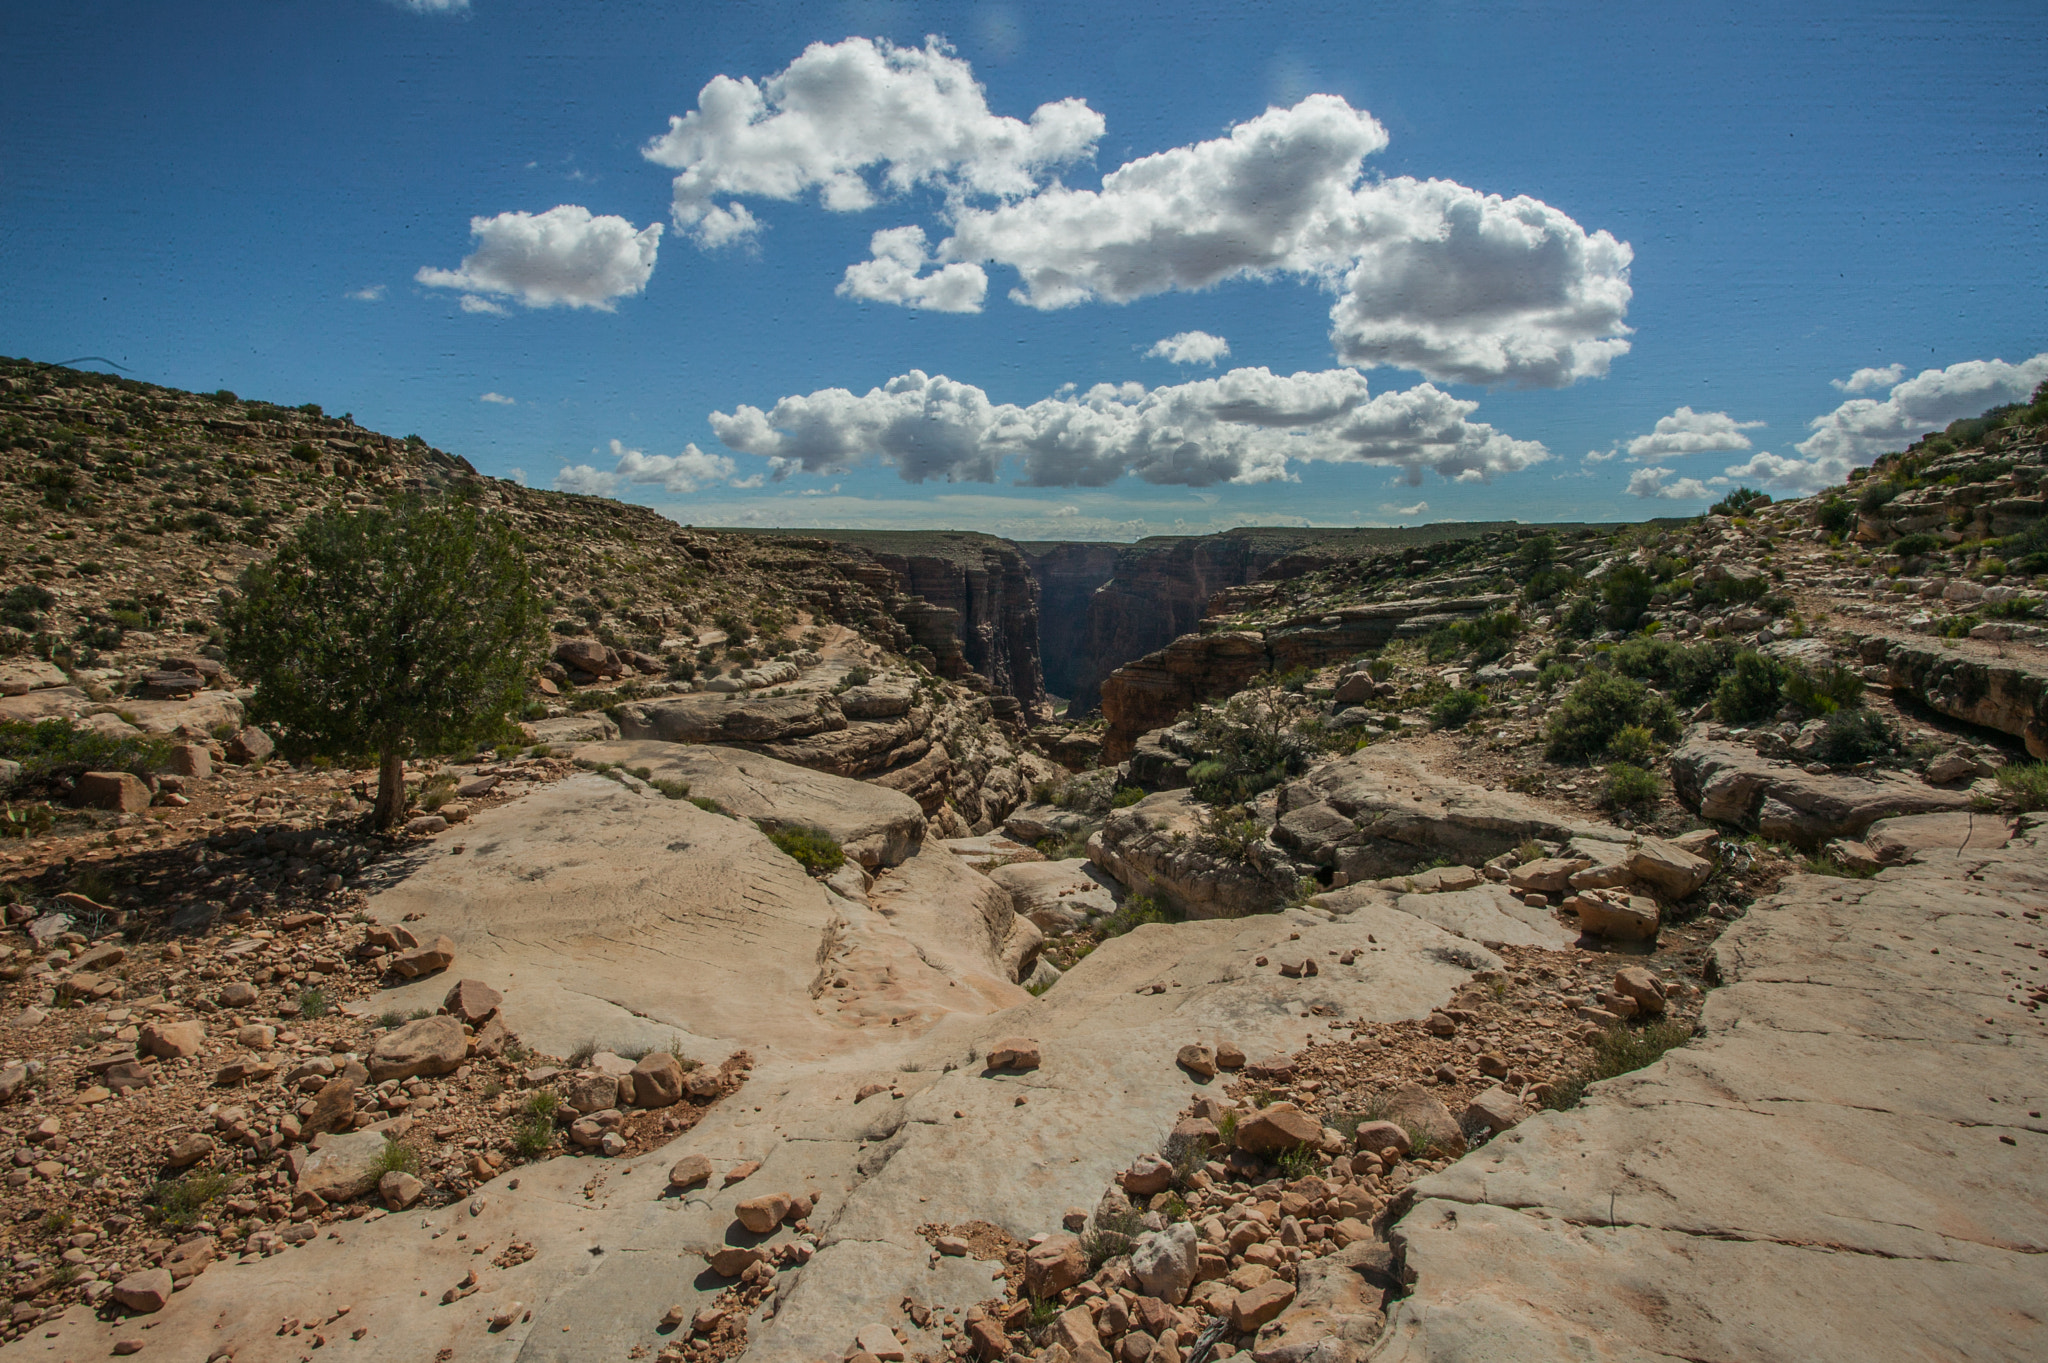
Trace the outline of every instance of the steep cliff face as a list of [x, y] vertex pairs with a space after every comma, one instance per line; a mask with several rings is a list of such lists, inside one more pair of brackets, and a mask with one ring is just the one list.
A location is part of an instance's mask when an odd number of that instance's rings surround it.
[[1046, 688], [1056, 697], [1073, 697], [1089, 664], [1089, 626], [1091, 603], [1098, 590], [1113, 577], [1124, 546], [1112, 543], [1048, 542], [1018, 542], [1017, 547], [1034, 573], [1039, 589], [1039, 648]]
[[902, 599], [893, 603], [893, 615], [915, 644], [931, 652], [934, 671], [953, 679], [969, 678], [970, 672], [985, 680], [1001, 712], [1011, 700], [1027, 716], [1050, 711], [1039, 651], [1039, 592], [1030, 567], [1014, 543], [991, 536], [962, 532], [883, 532], [827, 531], [816, 533], [841, 547], [854, 549], [889, 576]]

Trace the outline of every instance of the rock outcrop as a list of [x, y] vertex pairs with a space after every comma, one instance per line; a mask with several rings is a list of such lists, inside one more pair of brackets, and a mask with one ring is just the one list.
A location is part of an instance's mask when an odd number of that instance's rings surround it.
[[1186, 791], [1157, 792], [1126, 808], [1113, 812], [1088, 843], [1089, 858], [1133, 893], [1151, 896], [1189, 918], [1233, 918], [1277, 907], [1294, 888], [1297, 876], [1275, 849], [1240, 854], [1215, 846], [1206, 833], [1212, 811]]
[[1862, 638], [1857, 645], [1864, 663], [1883, 667], [1887, 683], [1895, 694], [1904, 694], [1942, 714], [2020, 738], [2033, 758], [2048, 758], [2048, 659], [2035, 650], [2013, 650], [1973, 639], [1937, 641], [1912, 636], [1874, 635]]
[[1811, 850], [1833, 838], [1859, 838], [1875, 821], [1892, 816], [1966, 809], [1972, 804], [1969, 792], [1939, 789], [1898, 773], [1884, 772], [1861, 776], [1810, 773], [1790, 763], [1763, 758], [1750, 748], [1705, 738], [1697, 725], [1670, 760], [1673, 788], [1681, 802], [1707, 820], [1732, 825]]

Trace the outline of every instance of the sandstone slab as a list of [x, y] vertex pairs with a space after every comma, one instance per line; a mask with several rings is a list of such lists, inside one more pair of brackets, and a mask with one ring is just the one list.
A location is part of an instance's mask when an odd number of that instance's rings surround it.
[[1670, 758], [1673, 788], [1680, 801], [1704, 819], [1737, 826], [1812, 849], [1834, 838], [1856, 838], [1882, 817], [1967, 809], [1971, 800], [1966, 792], [1941, 790], [1893, 772], [1867, 777], [1812, 774], [1793, 764], [1763, 758], [1747, 747], [1703, 737], [1697, 728]]

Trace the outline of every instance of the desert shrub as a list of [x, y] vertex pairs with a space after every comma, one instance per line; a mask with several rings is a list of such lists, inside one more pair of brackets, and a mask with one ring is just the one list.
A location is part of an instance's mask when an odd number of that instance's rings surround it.
[[1857, 507], [1865, 513], [1875, 512], [1908, 489], [1902, 483], [1891, 478], [1876, 480], [1866, 480], [1858, 493]]
[[1547, 755], [1551, 761], [1586, 761], [1602, 753], [1625, 727], [1640, 726], [1662, 741], [1676, 740], [1682, 730], [1676, 711], [1667, 698], [1654, 693], [1637, 680], [1613, 672], [1595, 670], [1583, 677], [1554, 712], [1547, 731]]
[[1814, 520], [1819, 527], [1833, 534], [1846, 534], [1854, 526], [1856, 518], [1854, 506], [1839, 496], [1830, 495], [1819, 502], [1814, 511]]
[[1241, 805], [1225, 809], [1212, 809], [1206, 812], [1199, 838], [1203, 849], [1230, 860], [1242, 862], [1250, 861], [1265, 838], [1265, 827]]
[[1611, 572], [1601, 581], [1602, 617], [1609, 628], [1624, 631], [1633, 630], [1650, 606], [1656, 584], [1647, 570], [1632, 564], [1625, 564]]
[[1726, 724], [1746, 724], [1765, 719], [1776, 713], [1780, 705], [1781, 690], [1789, 670], [1784, 663], [1751, 650], [1742, 650], [1734, 656], [1730, 670], [1714, 692], [1714, 716]]
[[1553, 661], [1542, 666], [1536, 681], [1537, 688], [1547, 693], [1563, 683], [1573, 680], [1578, 674], [1578, 667], [1572, 663], [1561, 661]]
[[36, 584], [22, 584], [9, 589], [0, 599], [0, 624], [28, 633], [33, 633], [42, 628], [42, 614], [55, 604], [57, 598], [50, 591]]
[[1306, 1145], [1301, 1145], [1281, 1152], [1275, 1160], [1282, 1178], [1290, 1182], [1311, 1176], [1318, 1171], [1317, 1151]]
[[781, 827], [769, 831], [767, 835], [772, 843], [813, 874], [828, 874], [844, 865], [845, 856], [841, 845], [824, 830], [807, 827]]
[[333, 1010], [333, 1005], [326, 991], [317, 987], [307, 989], [301, 992], [298, 998], [299, 1015], [302, 1019], [311, 1020], [323, 1017]]
[[185, 1229], [203, 1218], [207, 1206], [226, 1194], [232, 1185], [231, 1176], [216, 1170], [193, 1171], [177, 1179], [157, 1182], [146, 1200], [150, 1219], [168, 1229]]
[[1735, 516], [1745, 515], [1772, 503], [1772, 498], [1763, 492], [1745, 487], [1740, 487], [1710, 508], [1710, 514], [1716, 515]]
[[1143, 924], [1177, 921], [1177, 917], [1160, 901], [1150, 896], [1135, 894], [1128, 897], [1118, 909], [1098, 920], [1096, 927], [1103, 941], [1122, 935]]
[[1145, 1232], [1142, 1216], [1135, 1208], [1120, 1207], [1096, 1214], [1093, 1225], [1082, 1237], [1082, 1248], [1088, 1259], [1091, 1273], [1098, 1271], [1109, 1260], [1129, 1253], [1137, 1236]]
[[1996, 779], [2007, 799], [2016, 804], [2021, 811], [2035, 811], [2048, 809], [2048, 762], [2008, 763], [1997, 771]]
[[1523, 628], [1520, 618], [1512, 611], [1499, 611], [1441, 627], [1433, 631], [1425, 638], [1425, 649], [1430, 662], [1441, 662], [1468, 654], [1479, 663], [1493, 662], [1506, 655]]
[[1601, 611], [1599, 602], [1592, 595], [1582, 595], [1572, 598], [1560, 611], [1558, 629], [1564, 635], [1575, 638], [1588, 638], [1600, 628]]
[[2011, 570], [2026, 573], [2048, 573], [2048, 517], [2042, 517], [2015, 534], [2003, 537], [1999, 542], [1999, 549]]
[[1629, 761], [1617, 761], [1606, 767], [1600, 798], [1601, 806], [1611, 809], [1641, 812], [1654, 807], [1661, 795], [1661, 784], [1654, 773]]
[[1670, 1050], [1691, 1040], [1691, 1029], [1686, 1023], [1658, 1020], [1635, 1030], [1622, 1023], [1607, 1028], [1595, 1042], [1591, 1059], [1583, 1068], [1554, 1085], [1552, 1095], [1545, 1103], [1546, 1107], [1561, 1110], [1577, 1105], [1589, 1084], [1645, 1068]]
[[386, 1143], [379, 1153], [375, 1166], [380, 1174], [397, 1172], [411, 1174], [418, 1170], [420, 1163], [418, 1152], [411, 1147], [394, 1140], [387, 1138]]
[[1933, 533], [1918, 532], [1902, 536], [1886, 546], [1888, 552], [1904, 557], [1912, 557], [1936, 552], [1945, 547], [1945, 542]]
[[1608, 746], [1609, 753], [1619, 762], [1645, 768], [1656, 758], [1657, 746], [1655, 738], [1647, 727], [1638, 724], [1625, 726], [1618, 731]]
[[1726, 640], [1709, 640], [1687, 646], [1668, 639], [1653, 636], [1629, 639], [1608, 654], [1616, 671], [1659, 687], [1687, 707], [1695, 706], [1709, 697], [1730, 665], [1738, 647]]
[[1431, 710], [1432, 726], [1441, 729], [1460, 729], [1484, 708], [1487, 698], [1483, 689], [1458, 689], [1450, 692], [1436, 701]]
[[1860, 674], [1846, 667], [1831, 663], [1824, 663], [1812, 668], [1794, 667], [1787, 672], [1782, 689], [1783, 698], [1807, 717], [1819, 717], [1859, 706], [1862, 702], [1865, 684]]
[[512, 1138], [514, 1148], [523, 1158], [534, 1159], [547, 1151], [554, 1141], [554, 1125], [551, 1118], [528, 1116], [517, 1124]]
[[1266, 674], [1220, 704], [1204, 708], [1196, 723], [1203, 747], [1213, 755], [1190, 770], [1190, 784], [1197, 798], [1212, 804], [1239, 804], [1302, 770], [1319, 752], [1314, 736], [1299, 729], [1311, 704], [1286, 690], [1283, 679]]
[[0, 722], [0, 757], [21, 764], [15, 785], [30, 787], [76, 777], [88, 771], [127, 771], [142, 776], [162, 766], [170, 754], [169, 740], [153, 737], [113, 737], [59, 718], [30, 722]]
[[1111, 800], [1111, 807], [1117, 809], [1127, 808], [1141, 801], [1147, 793], [1139, 787], [1127, 786], [1114, 789]]
[[1897, 746], [1897, 739], [1890, 725], [1876, 713], [1862, 709], [1842, 709], [1827, 716], [1814, 753], [1821, 761], [1834, 765], [1851, 765], [1885, 756]]

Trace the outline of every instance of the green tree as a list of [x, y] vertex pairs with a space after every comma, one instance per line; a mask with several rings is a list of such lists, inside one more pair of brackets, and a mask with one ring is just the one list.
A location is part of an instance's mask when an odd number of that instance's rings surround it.
[[543, 631], [542, 606], [532, 588], [521, 541], [509, 527], [466, 506], [407, 501], [387, 510], [330, 508], [309, 518], [270, 561], [247, 568], [223, 620], [229, 656], [256, 688], [250, 717], [272, 727], [287, 754], [377, 765], [380, 774], [374, 821], [380, 829], [397, 823], [405, 808], [403, 761], [409, 757], [499, 738], [522, 701]]

